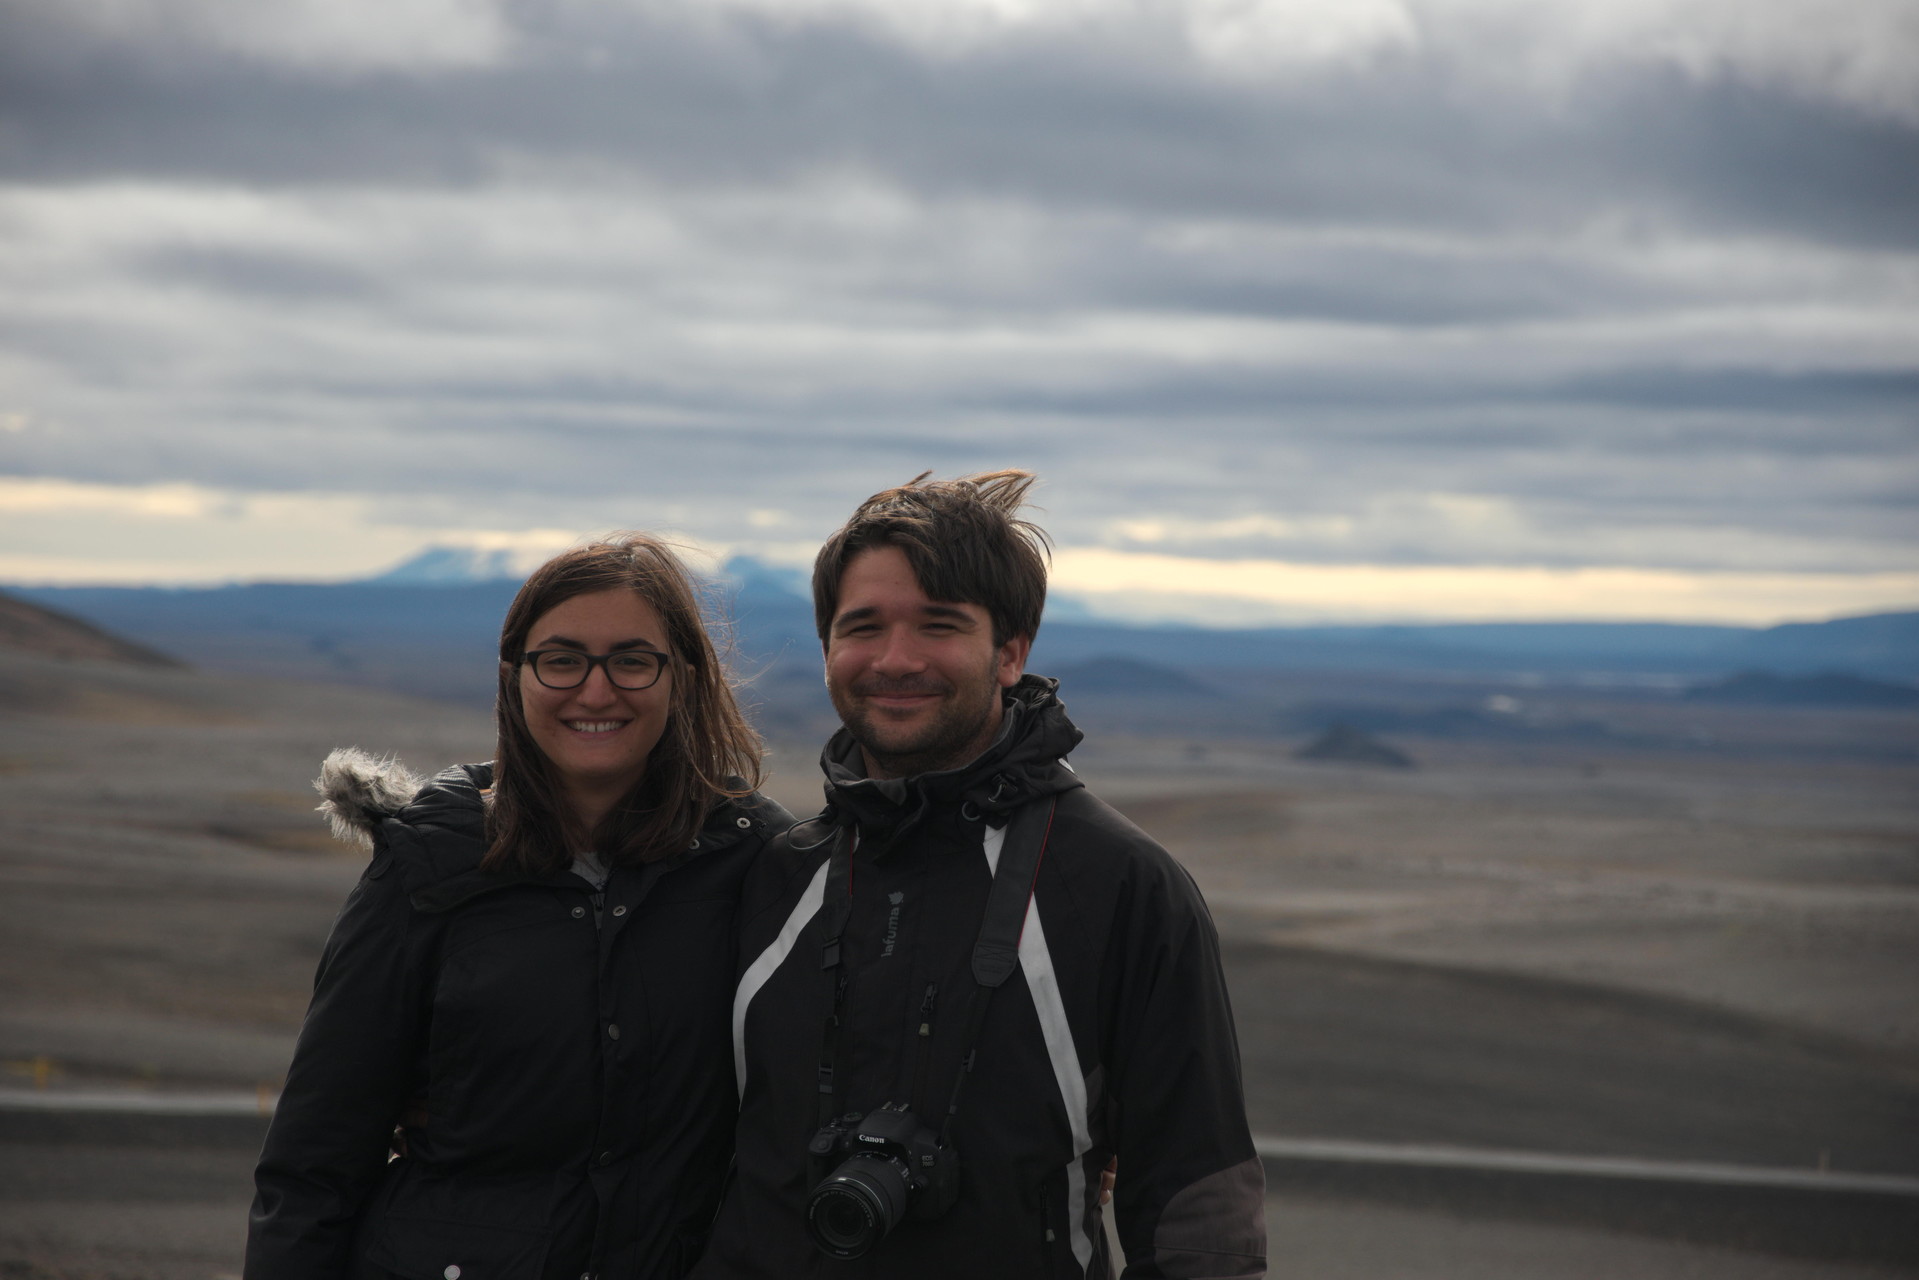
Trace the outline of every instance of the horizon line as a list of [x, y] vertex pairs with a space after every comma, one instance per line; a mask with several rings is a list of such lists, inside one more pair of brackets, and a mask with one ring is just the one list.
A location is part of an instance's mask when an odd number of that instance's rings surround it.
[[[1668, 627], [1760, 632], [1788, 626], [1812, 626], [1871, 618], [1919, 614], [1919, 601], [1908, 606], [1836, 612], [1822, 616], [1790, 616], [1766, 623], [1648, 615], [1611, 617], [1537, 614], [1450, 617], [1429, 615], [1329, 617], [1295, 620], [1208, 621], [1200, 617], [1155, 616], [1127, 617], [1090, 610], [1087, 592], [1070, 589], [1048, 591], [1048, 605], [1058, 602], [1075, 611], [1071, 616], [1041, 618], [1055, 626], [1089, 626], [1133, 630], [1195, 630], [1213, 632], [1360, 630], [1401, 628], [1530, 627], [1572, 626], [1599, 628]], [[218, 591], [259, 587], [328, 588], [355, 587], [431, 590], [517, 585], [524, 577], [382, 581], [386, 571], [374, 575], [345, 578], [233, 578], [174, 581], [0, 581], [0, 592], [13, 593], [88, 591], [96, 590], [174, 592]], [[794, 593], [790, 598], [797, 604], [811, 605], [807, 597]], [[1258, 604], [1258, 597], [1247, 596], [1246, 604]], [[717, 576], [695, 574], [711, 582]]]

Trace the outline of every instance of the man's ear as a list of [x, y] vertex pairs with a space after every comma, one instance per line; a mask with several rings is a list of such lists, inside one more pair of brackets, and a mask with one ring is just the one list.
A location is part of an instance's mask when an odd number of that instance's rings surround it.
[[1029, 635], [1013, 637], [999, 647], [997, 657], [997, 682], [1003, 688], [1009, 688], [1018, 683], [1023, 674], [1034, 638]]

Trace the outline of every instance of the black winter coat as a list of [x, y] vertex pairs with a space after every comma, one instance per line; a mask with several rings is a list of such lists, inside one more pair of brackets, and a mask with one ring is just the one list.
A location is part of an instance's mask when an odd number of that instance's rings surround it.
[[[1255, 1277], [1264, 1274], [1263, 1177], [1246, 1122], [1235, 1033], [1211, 918], [1193, 880], [1158, 844], [1087, 791], [1061, 760], [1081, 739], [1055, 695], [1055, 682], [1028, 675], [1010, 694], [1001, 735], [982, 757], [959, 770], [885, 782], [864, 778], [856, 745], [843, 733], [825, 751], [828, 811], [773, 842], [750, 877], [743, 917], [735, 1050], [745, 1066], [736, 1173], [697, 1280], [979, 1280], [1063, 1280], [1111, 1275], [1097, 1197], [1100, 1170], [1114, 1153], [1121, 1162], [1115, 1204], [1128, 1277]], [[960, 1171], [957, 1202], [935, 1221], [906, 1220], [864, 1257], [838, 1262], [813, 1247], [803, 1223], [807, 1196], [828, 1169], [807, 1152], [821, 1120], [818, 1083], [831, 1044], [834, 1113], [868, 1113], [885, 1103], [904, 1104], [937, 1127], [970, 1047], [978, 1054], [951, 1131]], [[1050, 826], [1018, 944], [1018, 968], [990, 999], [976, 1046], [968, 1045], [973, 953], [997, 859], [1015, 815], [1038, 808]], [[837, 954], [829, 946], [832, 847], [857, 835]], [[837, 972], [846, 984], [837, 1032], [825, 1034]]]
[[[693, 848], [654, 864], [614, 867], [599, 904], [588, 883], [569, 872], [539, 878], [479, 871], [489, 764], [449, 769], [390, 816], [369, 815], [375, 852], [328, 938], [295, 1057], [258, 1166], [245, 1270], [246, 1280], [335, 1280], [396, 1276], [414, 1280], [576, 1280], [583, 1275], [669, 1279], [682, 1276], [702, 1248], [730, 1161], [736, 1100], [727, 1016], [742, 878], [764, 843], [792, 821], [780, 806], [756, 795], [716, 811]], [[390, 1131], [412, 1101], [424, 1096], [426, 1123], [407, 1132], [407, 1156], [387, 1163]]]

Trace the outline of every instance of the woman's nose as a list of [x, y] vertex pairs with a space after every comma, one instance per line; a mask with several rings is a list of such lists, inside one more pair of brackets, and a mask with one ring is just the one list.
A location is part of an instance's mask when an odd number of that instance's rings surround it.
[[585, 679], [575, 691], [576, 700], [592, 705], [607, 705], [616, 699], [617, 692], [603, 664], [596, 664], [589, 671]]

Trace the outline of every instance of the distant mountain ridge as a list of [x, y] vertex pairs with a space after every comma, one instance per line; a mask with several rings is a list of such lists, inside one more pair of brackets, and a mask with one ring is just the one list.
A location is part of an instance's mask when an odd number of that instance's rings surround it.
[[1744, 671], [1723, 680], [1703, 683], [1686, 691], [1687, 701], [1744, 705], [1902, 708], [1919, 707], [1919, 688], [1838, 673], [1823, 673], [1806, 676], [1782, 676], [1770, 672]]
[[504, 548], [486, 549], [456, 546], [431, 546], [393, 567], [361, 581], [368, 584], [409, 585], [447, 585], [511, 581], [516, 585], [524, 579], [528, 570], [522, 567], [523, 556]]
[[[1919, 681], [1919, 612], [1891, 613], [1766, 628], [1610, 623], [1526, 623], [1295, 627], [1232, 630], [1185, 626], [1128, 626], [1089, 618], [1063, 595], [1039, 635], [1029, 667], [1044, 672], [1076, 667], [1098, 684], [1171, 687], [1166, 677], [1143, 678], [1138, 663], [1207, 682], [1207, 671], [1283, 670], [1660, 683], [1675, 688], [1751, 670], [1801, 676], [1832, 672], [1903, 684]], [[368, 580], [334, 584], [258, 583], [207, 588], [127, 587], [38, 587], [13, 589], [16, 596], [67, 613], [197, 665], [292, 677], [377, 685], [470, 702], [486, 702], [494, 690], [498, 626], [521, 580], [503, 553], [433, 549]], [[712, 592], [731, 620], [734, 654], [769, 705], [800, 699], [813, 715], [820, 710], [818, 641], [805, 572], [741, 556], [726, 562]]]
[[0, 592], [0, 647], [57, 658], [105, 660], [149, 667], [178, 667], [184, 664], [175, 658], [124, 638], [75, 616]]

